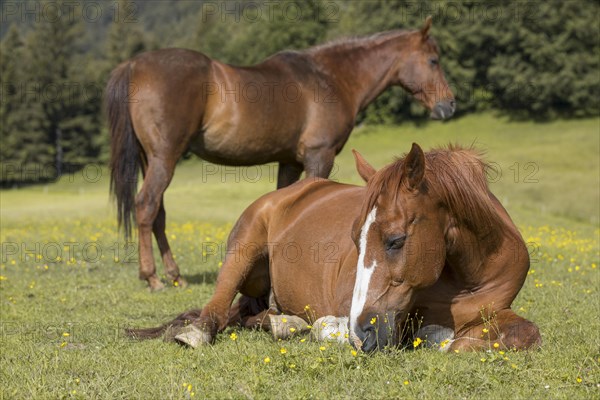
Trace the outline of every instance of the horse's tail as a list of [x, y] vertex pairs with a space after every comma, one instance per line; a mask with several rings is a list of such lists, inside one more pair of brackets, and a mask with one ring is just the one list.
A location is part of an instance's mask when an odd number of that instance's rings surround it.
[[[179, 328], [190, 324], [191, 322], [200, 317], [202, 309], [195, 309], [184, 312], [171, 321], [158, 327], [137, 329], [131, 328], [125, 329], [125, 334], [133, 338], [142, 340], [145, 339], [153, 339], [161, 336], [170, 328]], [[173, 338], [165, 337], [165, 340], [169, 340]]]
[[129, 62], [125, 62], [113, 70], [106, 88], [105, 97], [105, 107], [108, 119], [111, 142], [111, 152], [110, 167], [111, 171], [110, 188], [112, 195], [116, 197], [119, 228], [123, 226], [126, 239], [131, 237], [132, 226], [135, 222], [134, 210], [138, 176], [141, 162], [140, 156], [141, 150], [134, 131], [129, 110], [130, 79], [131, 71]]

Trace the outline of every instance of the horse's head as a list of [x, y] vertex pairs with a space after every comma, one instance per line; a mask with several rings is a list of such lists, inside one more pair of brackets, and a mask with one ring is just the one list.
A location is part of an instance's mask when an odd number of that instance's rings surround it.
[[403, 49], [405, 55], [398, 65], [395, 83], [401, 86], [410, 93], [431, 112], [430, 116], [434, 119], [448, 119], [455, 113], [455, 101], [454, 96], [447, 83], [440, 62], [439, 48], [434, 40], [429, 34], [432, 22], [430, 15], [421, 29], [411, 33], [408, 42], [408, 49]]
[[404, 159], [377, 172], [355, 151], [355, 156], [358, 172], [368, 182], [367, 193], [361, 214], [354, 224], [353, 235], [358, 254], [357, 270], [350, 315], [350, 339], [355, 347], [367, 351], [384, 347], [393, 333], [395, 319], [403, 317], [411, 305], [417, 289], [429, 286], [437, 281], [443, 268], [445, 257], [445, 235], [446, 217], [439, 204], [430, 194], [424, 177], [426, 168], [424, 152], [417, 144], [413, 144], [411, 151]]

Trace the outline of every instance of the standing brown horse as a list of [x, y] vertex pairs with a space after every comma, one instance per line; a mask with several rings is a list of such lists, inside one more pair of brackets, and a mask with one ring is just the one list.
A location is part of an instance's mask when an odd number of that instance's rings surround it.
[[[141, 54], [122, 64], [113, 71], [106, 92], [106, 105], [111, 135], [111, 189], [117, 199], [119, 224], [124, 226], [127, 238], [131, 234], [133, 209], [139, 232], [140, 278], [147, 280], [152, 290], [164, 287], [156, 274], [152, 251], [152, 231], [156, 237], [168, 278], [181, 285], [185, 284], [171, 253], [165, 232], [165, 214], [163, 195], [173, 176], [177, 161], [188, 149], [204, 159], [215, 163], [240, 166], [279, 162], [277, 187], [282, 188], [298, 180], [304, 170], [307, 177], [328, 177], [336, 155], [341, 151], [354, 125], [356, 115], [390, 85], [400, 85], [431, 111], [431, 117], [438, 119], [450, 118], [456, 106], [439, 63], [439, 49], [429, 34], [431, 21], [429, 17], [422, 29], [415, 31], [391, 31], [363, 38], [340, 41], [299, 52], [280, 52], [253, 67], [235, 67], [215, 61], [200, 53], [181, 49], [167, 49]], [[136, 196], [138, 170], [140, 166], [144, 177], [141, 189]]]
[[[227, 255], [219, 275], [214, 294], [204, 309], [185, 313], [163, 327], [129, 331], [132, 335], [142, 338], [158, 337], [171, 325], [178, 329], [188, 320], [194, 324], [187, 328], [185, 343], [208, 343], [228, 325], [265, 326], [265, 315], [277, 312], [309, 319], [305, 307], [310, 306], [312, 319], [327, 316], [349, 317], [351, 343], [357, 348], [370, 351], [400, 340], [401, 330], [409, 314], [423, 317], [420, 334], [427, 335], [429, 342], [444, 343], [443, 349], [479, 349], [497, 341], [499, 349], [513, 348], [526, 349], [541, 343], [537, 326], [514, 313], [509, 307], [523, 285], [529, 266], [529, 257], [524, 241], [503, 207], [488, 189], [485, 174], [485, 165], [474, 151], [457, 148], [435, 150], [424, 154], [418, 145], [414, 144], [408, 155], [377, 172], [356, 152], [357, 171], [368, 183], [366, 188], [319, 179], [306, 180], [263, 196], [245, 210], [230, 235]], [[244, 296], [232, 309], [231, 304], [239, 291]]]

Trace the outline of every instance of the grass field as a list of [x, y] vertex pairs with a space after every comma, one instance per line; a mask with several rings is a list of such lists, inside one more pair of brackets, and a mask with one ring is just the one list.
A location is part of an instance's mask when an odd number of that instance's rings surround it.
[[132, 398], [149, 399], [180, 398], [468, 398], [472, 399], [523, 398], [567, 399], [600, 398], [600, 300], [599, 289], [600, 119], [547, 123], [513, 122], [487, 114], [441, 123], [357, 128], [336, 163], [332, 179], [359, 184], [350, 150], [356, 148], [377, 168], [408, 150], [413, 140], [425, 148], [453, 142], [484, 148], [496, 171], [490, 174], [492, 189], [508, 209], [531, 249], [532, 267], [524, 287], [512, 308], [539, 325], [545, 345], [538, 351], [500, 354], [496, 352], [444, 354], [429, 349], [391, 350], [371, 356], [353, 355], [348, 345], [314, 343], [309, 340], [275, 341], [265, 332], [229, 330], [218, 336], [216, 345], [193, 350], [160, 341], [136, 342], [122, 336], [122, 327], [155, 325], [188, 308], [202, 306], [211, 294], [222, 257], [208, 244], [223, 242], [236, 218], [251, 201], [275, 187], [276, 166], [240, 169], [216, 167], [194, 159], [182, 162], [166, 195], [168, 234], [177, 260], [190, 285], [185, 289], [173, 288], [150, 294], [137, 278], [136, 249], [124, 243], [117, 233], [114, 208], [109, 201], [106, 170], [99, 178], [97, 168], [86, 169], [87, 175], [64, 176], [55, 184], [1, 191], [0, 336], [0, 398]]

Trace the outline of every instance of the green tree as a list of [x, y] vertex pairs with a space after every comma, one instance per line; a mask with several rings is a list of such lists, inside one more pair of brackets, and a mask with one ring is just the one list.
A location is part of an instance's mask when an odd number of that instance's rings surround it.
[[[494, 102], [496, 107], [518, 113], [520, 117], [546, 118], [561, 115], [581, 116], [596, 115], [600, 112], [600, 29], [598, 22], [600, 16], [598, 3], [594, 1], [565, 2], [559, 1], [540, 2], [520, 18], [510, 18], [502, 28], [498, 23], [495, 27], [497, 38], [495, 42], [496, 54], [492, 58], [486, 71], [486, 80], [492, 83]], [[517, 15], [519, 4], [507, 3], [508, 15]]]
[[88, 89], [91, 83], [87, 80], [84, 67], [80, 62], [84, 48], [78, 40], [84, 36], [82, 21], [73, 14], [63, 13], [59, 15], [47, 15], [34, 25], [34, 29], [27, 37], [25, 49], [25, 58], [27, 62], [24, 72], [26, 82], [33, 88], [35, 95], [27, 98], [27, 105], [42, 111], [33, 117], [31, 122], [42, 127], [46, 134], [45, 143], [51, 145], [45, 150], [52, 156], [56, 170], [59, 175], [63, 173], [65, 165], [80, 165], [94, 160], [98, 153], [94, 139], [99, 130], [97, 120], [98, 109], [88, 102], [100, 101], [90, 96]]
[[[44, 124], [43, 111], [40, 104], [35, 102], [36, 90], [28, 80], [24, 71], [26, 64], [24, 44], [16, 27], [12, 25], [0, 46], [0, 79], [1, 83], [0, 110], [0, 161], [2, 173], [0, 180], [2, 184], [7, 184], [12, 182], [37, 180], [41, 176], [47, 176], [47, 166], [53, 167], [52, 148], [48, 140]], [[51, 170], [50, 176], [55, 176]]]
[[[262, 1], [234, 1], [224, 2], [217, 8], [203, 8], [198, 16], [200, 20], [197, 37], [198, 49], [213, 57], [236, 65], [249, 65], [257, 63], [279, 51], [288, 49], [295, 50], [303, 49], [318, 44], [325, 39], [329, 24], [324, 12], [324, 0], [298, 0], [282, 2]], [[231, 14], [223, 10], [231, 10]]]
[[142, 22], [134, 16], [135, 4], [128, 0], [120, 0], [118, 4], [118, 8], [120, 12], [118, 19], [113, 21], [109, 29], [106, 41], [106, 60], [110, 69], [114, 68], [120, 63], [139, 53], [148, 50], [148, 45], [143, 32], [140, 26]]

